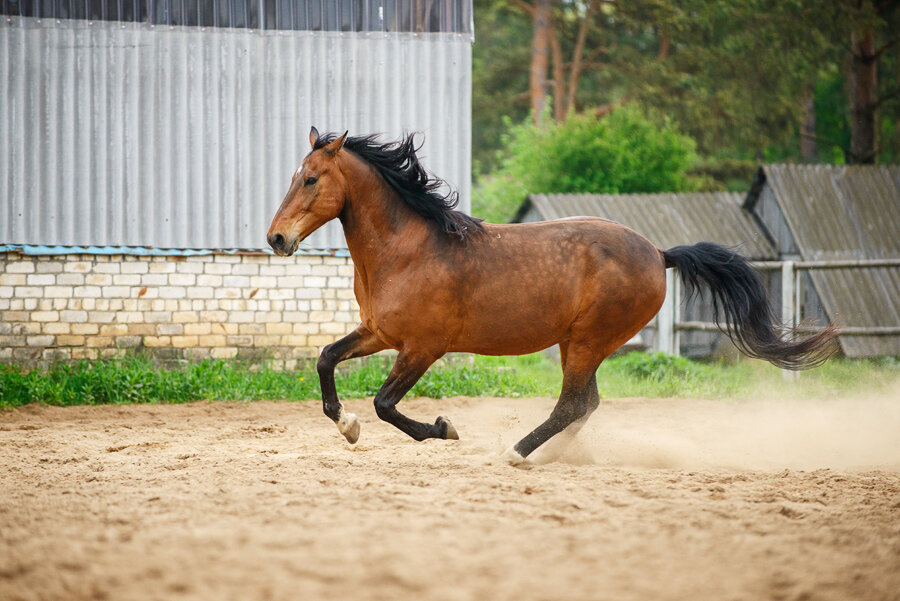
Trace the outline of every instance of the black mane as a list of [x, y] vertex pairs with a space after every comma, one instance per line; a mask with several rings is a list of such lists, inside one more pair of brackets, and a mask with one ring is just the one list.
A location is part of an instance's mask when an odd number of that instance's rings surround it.
[[[437, 223], [443, 231], [465, 240], [470, 233], [483, 230], [480, 221], [454, 209], [458, 203], [458, 193], [451, 189], [444, 193], [440, 192], [443, 186], [450, 187], [444, 180], [429, 176], [417, 158], [414, 134], [409, 134], [399, 141], [381, 143], [376, 135], [346, 138], [344, 146], [372, 166], [409, 207], [425, 218]], [[320, 149], [337, 138], [333, 132], [319, 136], [312, 149]]]

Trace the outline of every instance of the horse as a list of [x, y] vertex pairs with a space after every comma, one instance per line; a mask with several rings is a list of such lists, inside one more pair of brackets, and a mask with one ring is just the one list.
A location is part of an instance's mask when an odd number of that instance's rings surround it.
[[314, 126], [309, 135], [311, 150], [294, 173], [289, 188], [268, 230], [267, 241], [277, 255], [291, 256], [307, 236], [336, 217], [341, 222], [354, 268], [354, 293], [360, 309], [360, 324], [352, 333], [323, 348], [317, 362], [324, 411], [351, 445], [360, 438], [359, 418], [345, 411], [336, 391], [334, 369], [340, 362], [389, 349], [398, 351], [392, 369], [374, 399], [376, 415], [416, 440], [459, 438], [450, 420], [440, 415], [432, 424], [416, 421], [398, 412], [397, 404], [435, 361], [450, 351], [502, 356], [528, 354], [559, 344], [563, 381], [558, 401], [548, 419], [503, 453], [503, 460], [518, 466], [536, 449], [563, 429], [575, 434], [599, 404], [596, 372], [601, 362], [643, 328], [659, 311], [666, 292], [665, 268], [677, 267], [688, 291], [710, 290], [718, 324], [743, 353], [791, 370], [818, 366], [834, 351], [835, 329], [832, 325], [800, 341], [780, 332], [760, 277], [745, 258], [729, 249], [707, 242], [661, 250], [637, 232], [609, 220], [588, 217], [522, 224], [489, 224], [455, 210], [459, 195], [446, 189], [445, 182], [427, 173], [419, 161], [413, 134], [385, 143], [376, 135], [353, 137], [331, 133], [320, 135]]

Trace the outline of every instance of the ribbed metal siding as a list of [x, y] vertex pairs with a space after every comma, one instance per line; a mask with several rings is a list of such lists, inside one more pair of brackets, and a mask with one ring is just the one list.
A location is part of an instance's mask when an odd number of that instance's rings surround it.
[[[156, 27], [129, 23], [38, 20], [18, 17], [0, 29], [0, 167], [0, 243], [59, 245], [125, 245], [164, 248], [265, 248], [265, 233], [300, 160], [308, 151], [309, 126], [356, 135], [381, 132], [394, 139], [406, 131], [424, 132], [423, 161], [427, 168], [459, 189], [462, 209], [468, 210], [470, 194], [471, 47], [468, 35], [288, 32]], [[339, 224], [332, 223], [306, 241], [313, 248], [344, 248], [345, 244]]]
[[[754, 194], [763, 200], [770, 190], [784, 216], [803, 259], [816, 260], [900, 258], [900, 166], [767, 165], [763, 168], [764, 186]], [[877, 269], [811, 270], [810, 275], [829, 317], [847, 326], [895, 326], [900, 324], [900, 268]], [[856, 357], [900, 354], [900, 337], [875, 337], [843, 336], [839, 340], [846, 355]], [[758, 207], [759, 203], [752, 196], [747, 202]]]
[[742, 195], [734, 193], [672, 193], [668, 194], [588, 194], [530, 195], [520, 214], [534, 216], [533, 209], [545, 220], [576, 216], [596, 216], [614, 220], [635, 230], [663, 249], [678, 245], [707, 241], [735, 247], [745, 256], [755, 259], [770, 259], [775, 257], [775, 252], [749, 214], [741, 209]]

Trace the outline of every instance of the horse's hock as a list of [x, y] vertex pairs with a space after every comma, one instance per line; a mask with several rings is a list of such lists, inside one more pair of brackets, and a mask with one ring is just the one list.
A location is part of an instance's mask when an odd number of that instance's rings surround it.
[[284, 258], [261, 254], [214, 254], [199, 256], [153, 256], [80, 254], [35, 256], [18, 253], [0, 253], [0, 361], [31, 365], [50, 360], [89, 359], [121, 356], [134, 351], [144, 351], [165, 360], [239, 357], [256, 360], [264, 359], [276, 367], [290, 367], [317, 355], [320, 348], [352, 331], [358, 322], [358, 308], [352, 291], [353, 267], [349, 257], [305, 255]]

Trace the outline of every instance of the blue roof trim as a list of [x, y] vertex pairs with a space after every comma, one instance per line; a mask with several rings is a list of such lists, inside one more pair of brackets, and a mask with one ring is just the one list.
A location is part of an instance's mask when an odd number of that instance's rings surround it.
[[[55, 246], [6, 244], [0, 246], [0, 252], [18, 252], [28, 255], [62, 255], [73, 254], [108, 255], [165, 256], [196, 256], [220, 254], [228, 254], [232, 255], [241, 253], [274, 255], [273, 251], [269, 249], [168, 249], [122, 246]], [[349, 257], [349, 252], [345, 249], [326, 250], [320, 249], [299, 249], [296, 254], [303, 255]]]

